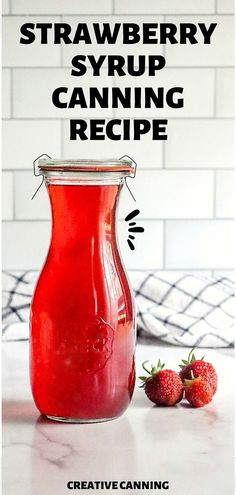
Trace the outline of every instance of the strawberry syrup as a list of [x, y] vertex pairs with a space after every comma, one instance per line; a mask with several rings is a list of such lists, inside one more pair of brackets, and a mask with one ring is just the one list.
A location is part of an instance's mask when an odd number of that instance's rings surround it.
[[110, 419], [123, 413], [129, 404], [133, 392], [135, 376], [134, 369], [134, 353], [135, 341], [133, 303], [131, 293], [118, 251], [115, 228], [115, 217], [120, 185], [55, 185], [49, 184], [48, 189], [52, 210], [52, 233], [51, 242], [47, 258], [36, 287], [31, 308], [31, 383], [34, 400], [41, 413], [57, 418], [84, 420]]

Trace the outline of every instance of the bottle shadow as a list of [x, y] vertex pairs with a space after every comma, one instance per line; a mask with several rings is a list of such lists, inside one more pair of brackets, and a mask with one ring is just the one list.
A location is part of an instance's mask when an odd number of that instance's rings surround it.
[[3, 400], [2, 405], [2, 420], [3, 424], [10, 423], [14, 423], [31, 424], [35, 422], [39, 416], [39, 413], [32, 400], [26, 401]]

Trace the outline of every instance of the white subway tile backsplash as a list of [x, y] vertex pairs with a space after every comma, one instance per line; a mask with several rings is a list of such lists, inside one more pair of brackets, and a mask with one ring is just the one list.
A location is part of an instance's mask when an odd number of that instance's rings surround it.
[[217, 0], [217, 12], [220, 13], [234, 13], [234, 7], [235, 5], [234, 0]]
[[175, 23], [185, 22], [188, 23], [197, 23], [202, 22], [208, 25], [211, 23], [218, 23], [212, 35], [210, 44], [208, 45], [201, 43], [193, 45], [189, 44], [183, 45], [178, 44], [166, 45], [166, 59], [169, 66], [233, 66], [234, 64], [234, 21], [233, 16], [207, 16], [194, 18], [185, 16], [183, 22], [183, 17], [173, 17], [171, 16], [166, 18], [166, 22]]
[[2, 72], [2, 117], [5, 118], [9, 118], [11, 115], [11, 74], [9, 69], [3, 69]]
[[5, 120], [2, 125], [3, 147], [2, 165], [4, 169], [29, 169], [33, 171], [33, 160], [42, 153], [46, 153], [52, 156], [56, 157], [60, 156], [61, 142], [60, 130], [61, 126], [60, 122], [55, 120], [38, 120]]
[[234, 222], [230, 220], [224, 221], [219, 220], [205, 221], [188, 220], [190, 221], [167, 221], [166, 228], [166, 269], [182, 268], [189, 269], [197, 268], [202, 269], [208, 268], [217, 269], [231, 269], [234, 264], [235, 259], [234, 230]]
[[15, 194], [15, 218], [20, 220], [37, 219], [50, 219], [50, 204], [45, 185], [43, 184], [40, 188], [33, 200], [31, 199], [33, 195], [40, 183], [41, 178], [35, 178], [32, 172], [14, 172]]
[[5, 220], [12, 220], [13, 218], [13, 176], [11, 172], [3, 172], [2, 175], [2, 219]]
[[[133, 78], [129, 75], [115, 80], [117, 86], [124, 90], [125, 87], [141, 87], [144, 96], [144, 88], [151, 87], [156, 91], [158, 87], [164, 87], [164, 95], [168, 89], [175, 87], [179, 87], [183, 88], [183, 94], [177, 94], [174, 100], [180, 99], [184, 98], [184, 107], [179, 109], [172, 109], [165, 104], [164, 109], [159, 109], [154, 106], [151, 108], [144, 108], [144, 103], [141, 108], [134, 109], [134, 100], [132, 97], [132, 109], [126, 109], [121, 107], [115, 110], [115, 115], [119, 117], [132, 116], [138, 115], [144, 117], [160, 117], [164, 118], [171, 117], [205, 117], [213, 116], [214, 97], [214, 74], [212, 69], [171, 69], [162, 70], [158, 76], [152, 79], [147, 75]], [[143, 95], [143, 102], [146, 100]]]
[[[167, 269], [187, 272], [202, 276], [233, 276], [231, 269], [234, 263], [234, 225], [231, 219], [234, 215], [234, 192], [233, 151], [234, 144], [233, 121], [233, 49], [233, 15], [227, 15], [234, 11], [232, 0], [184, 0], [180, 1], [106, 0], [102, 2], [78, 0], [40, 2], [36, 0], [11, 0], [12, 16], [9, 0], [3, 0], [3, 63], [6, 67], [3, 71], [3, 155], [3, 268], [8, 269], [41, 269], [50, 242], [50, 207], [45, 186], [41, 187], [34, 199], [30, 199], [42, 180], [34, 178], [32, 161], [43, 152], [53, 157], [84, 158], [120, 157], [126, 154], [131, 155], [138, 165], [136, 178], [127, 182], [136, 199], [135, 203], [125, 185], [120, 197], [118, 231], [122, 257], [127, 269], [158, 270]], [[115, 45], [52, 45], [41, 45], [37, 42], [31, 45], [19, 44], [20, 28], [23, 22], [67, 22], [74, 28], [79, 23], [86, 22], [91, 26], [93, 22], [102, 23], [128, 22], [143, 23], [180, 22], [205, 23], [218, 22], [211, 45], [142, 45], [123, 45], [120, 38]], [[82, 86], [87, 94], [87, 87], [111, 87], [116, 84], [120, 87], [184, 87], [185, 109], [79, 109], [55, 109], [51, 99], [53, 90], [60, 86], [72, 87]], [[95, 119], [129, 118], [132, 126], [134, 118], [168, 118], [168, 141], [153, 141], [150, 133], [143, 136], [140, 141], [110, 141], [69, 141], [69, 118]], [[138, 55], [165, 54], [167, 66], [154, 77], [107, 77], [106, 60], [100, 77], [92, 77], [91, 69], [83, 78], [71, 76], [71, 60], [76, 54], [91, 55], [134, 55], [138, 62]], [[135, 234], [135, 251], [130, 250], [127, 243], [128, 226], [124, 219], [129, 212], [136, 208], [140, 209], [140, 215], [136, 218], [137, 224], [145, 228], [144, 234]]]
[[[153, 44], [123, 44], [122, 28], [121, 27], [115, 44], [97, 44], [96, 39], [93, 33], [93, 23], [98, 23], [102, 26], [103, 23], [109, 23], [112, 30], [115, 23], [126, 23], [130, 21], [125, 17], [116, 16], [98, 17], [87, 16], [79, 18], [79, 23], [87, 23], [92, 42], [91, 44], [80, 43], [79, 47], [75, 44], [62, 44], [63, 58], [63, 65], [71, 67], [72, 58], [76, 55], [93, 55], [98, 58], [101, 55], [121, 55], [125, 57], [128, 55], [136, 55], [136, 60], [138, 60], [138, 55], [150, 55], [163, 54], [163, 46], [159, 45], [157, 51], [157, 45]], [[153, 16], [136, 16], [135, 14], [130, 22], [142, 25], [143, 22], [149, 23], [153, 23]], [[78, 23], [78, 19], [75, 17], [69, 17], [65, 16], [62, 21], [70, 24], [72, 28], [72, 34], [75, 30]], [[156, 17], [154, 21], [158, 23], [163, 22], [164, 18], [162, 17]], [[106, 59], [103, 66], [108, 66], [107, 59]], [[86, 59], [86, 65], [90, 65]]]
[[[130, 181], [129, 184], [136, 200], [135, 206], [140, 210], [140, 217], [149, 219], [188, 218], [209, 218], [213, 216], [213, 172], [211, 171], [160, 170], [144, 171], [140, 166], [134, 181]], [[134, 203], [128, 190], [124, 187], [123, 195], [120, 202], [120, 215], [123, 219], [134, 207]], [[143, 193], [148, 190], [148, 194]]]
[[108, 158], [112, 157], [119, 158], [126, 154], [130, 155], [137, 163], [139, 168], [161, 168], [163, 165], [163, 143], [160, 141], [153, 141], [150, 133], [143, 135], [140, 141], [135, 141], [132, 139], [129, 141], [119, 140], [121, 141], [114, 141], [107, 139], [104, 141], [94, 140], [96, 141], [85, 140], [87, 141], [70, 140], [70, 136], [69, 121], [64, 121], [64, 157], [69, 158]]
[[163, 266], [163, 222], [159, 221], [143, 221], [138, 222], [145, 229], [144, 233], [135, 234], [135, 242], [134, 240], [135, 250], [131, 251], [127, 243], [128, 231], [128, 227], [126, 222], [120, 220], [118, 227], [118, 234], [121, 256], [127, 269], [161, 269]]
[[234, 166], [234, 127], [233, 120], [216, 120], [212, 119], [200, 120], [174, 120], [169, 122], [169, 136], [168, 140], [165, 144], [166, 167], [175, 168], [229, 168]]
[[3, 238], [2, 252], [4, 269], [16, 270], [29, 269], [41, 269], [47, 253], [50, 239], [50, 230], [51, 232], [50, 222], [17, 222], [4, 222], [2, 230]]
[[[170, 218], [210, 218], [213, 214], [213, 173], [209, 171], [156, 171], [138, 170], [135, 180], [129, 180], [129, 186], [136, 200], [136, 205], [127, 188], [124, 185], [121, 196], [119, 208], [119, 218], [125, 218], [128, 213], [135, 207], [141, 210], [139, 218], [153, 219]], [[38, 185], [37, 181], [31, 172], [17, 172], [14, 174], [15, 182], [15, 203], [16, 219], [26, 220], [29, 219], [50, 219], [50, 207], [46, 191], [43, 185], [35, 197], [31, 202], [31, 198]], [[143, 194], [143, 190], [148, 191], [148, 195]]]
[[228, 68], [221, 68], [216, 70], [216, 117], [234, 117], [234, 69]]
[[[18, 17], [10, 16], [4, 18], [2, 38], [3, 42], [2, 63], [4, 67], [31, 66], [56, 66], [60, 65], [60, 46], [53, 43], [53, 34], [50, 30], [48, 35], [49, 43], [47, 44], [41, 44], [39, 35], [36, 35], [36, 38], [33, 44], [21, 44], [20, 42], [21, 34], [20, 29], [23, 24], [29, 22], [29, 18], [27, 17]], [[51, 17], [49, 18], [45, 17], [34, 17], [30, 22], [35, 23], [57, 22], [61, 19], [58, 17]]]
[[233, 218], [235, 214], [235, 175], [234, 170], [226, 170], [224, 171], [217, 171], [216, 174], [216, 217], [223, 218]]
[[21, 118], [65, 118], [69, 116], [72, 118], [94, 117], [103, 115], [108, 116], [112, 115], [112, 109], [109, 104], [109, 109], [94, 108], [76, 109], [60, 109], [55, 107], [52, 101], [52, 94], [55, 89], [59, 87], [68, 87], [68, 94], [61, 96], [61, 101], [69, 103], [72, 89], [76, 86], [82, 86], [87, 96], [89, 86], [95, 86], [99, 88], [112, 85], [112, 78], [109, 78], [102, 70], [102, 76], [93, 77], [90, 70], [84, 75], [79, 83], [75, 77], [71, 76], [70, 69], [58, 68], [60, 69], [14, 69], [14, 87], [13, 91], [14, 99], [14, 117]]
[[2, 0], [2, 14], [5, 15], [9, 14], [10, 10], [10, 0]]
[[[51, 227], [49, 222], [30, 222], [23, 221], [19, 222], [5, 222], [3, 225], [3, 265], [5, 269], [41, 269], [46, 256], [49, 244]], [[153, 222], [142, 221], [142, 225], [145, 229], [145, 233], [136, 235], [135, 246], [135, 251], [130, 250], [127, 243], [127, 224], [124, 222], [119, 222], [118, 229], [118, 233], [121, 255], [127, 269], [157, 269], [162, 268], [163, 236], [162, 227], [162, 222], [157, 221]]]
[[182, 14], [191, 13], [195, 14], [212, 13], [214, 12], [214, 0], [198, 0], [197, 2], [194, 0], [182, 0], [181, 2], [177, 0], [158, 0], [158, 2], [155, 0], [148, 0], [148, 2], [144, 0], [129, 0], [127, 3], [127, 0], [115, 0], [115, 13], [128, 14], [153, 14], [157, 13], [164, 14], [173, 14], [177, 13]]
[[53, 15], [58, 14], [64, 15], [75, 14], [108, 14], [112, 12], [112, 0], [102, 0], [102, 2], [98, 2], [97, 0], [90, 0], [89, 2], [86, 0], [67, 0], [66, 2], [63, 0], [52, 0], [45, 2], [40, 2], [37, 0], [12, 0], [12, 12], [15, 14], [49, 14]]
[[[113, 81], [112, 78], [106, 75], [106, 69], [103, 69], [102, 77], [94, 77], [90, 70], [83, 77], [79, 83], [70, 74], [70, 69], [14, 69], [14, 116], [18, 118], [28, 117], [29, 118], [52, 118], [58, 117], [65, 118], [69, 116], [72, 118], [78, 118], [78, 112], [80, 117], [91, 118], [98, 116], [103, 116], [107, 117], [112, 115], [111, 104], [109, 109], [103, 109], [98, 106], [94, 109], [90, 108], [59, 109], [54, 106], [52, 102], [52, 94], [55, 88], [63, 86], [68, 88], [68, 95], [63, 95], [60, 99], [64, 102], [69, 102], [72, 88], [82, 83], [87, 100], [88, 98], [88, 87], [95, 86], [101, 89], [103, 87], [111, 87]], [[147, 109], [129, 109], [119, 108], [115, 110], [115, 115], [120, 117], [141, 115], [148, 117], [154, 116], [167, 117], [173, 116], [174, 117], [182, 116], [201, 117], [212, 116], [214, 100], [213, 96], [214, 82], [214, 72], [210, 69], [168, 69], [161, 73], [158, 78], [158, 87], [163, 85], [166, 90], [174, 86], [179, 86], [184, 88], [184, 94], [185, 103], [184, 108], [178, 109], [165, 108], [160, 110], [155, 108]], [[123, 89], [128, 86], [135, 87], [142, 87], [151, 86], [150, 79], [146, 76], [133, 78], [130, 76], [126, 76], [116, 81], [116, 85]], [[153, 82], [154, 89], [157, 87], [157, 83]], [[196, 95], [193, 99], [193, 94]]]

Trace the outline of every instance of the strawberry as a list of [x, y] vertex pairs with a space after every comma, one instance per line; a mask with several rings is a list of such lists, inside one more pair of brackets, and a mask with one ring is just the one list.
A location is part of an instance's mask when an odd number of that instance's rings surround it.
[[203, 356], [200, 360], [196, 360], [194, 353], [193, 354], [194, 349], [192, 349], [189, 354], [187, 360], [182, 360], [183, 364], [179, 365], [181, 369], [180, 373], [180, 377], [183, 382], [186, 379], [191, 379], [191, 370], [195, 378], [200, 376], [209, 382], [212, 389], [213, 395], [214, 395], [217, 389], [217, 382], [218, 380], [216, 371], [212, 364], [205, 361]]
[[191, 379], [184, 379], [184, 385], [185, 397], [192, 406], [196, 408], [202, 407], [206, 405], [211, 402], [213, 396], [213, 392], [210, 384], [207, 379], [201, 376], [195, 378], [191, 370]]
[[158, 406], [173, 406], [181, 400], [183, 396], [183, 385], [181, 380], [179, 376], [175, 371], [168, 369], [163, 369], [165, 365], [161, 363], [160, 358], [157, 365], [158, 366], [152, 366], [150, 372], [145, 366], [148, 361], [143, 362], [143, 369], [150, 375], [139, 377], [143, 382], [142, 386], [148, 398]]

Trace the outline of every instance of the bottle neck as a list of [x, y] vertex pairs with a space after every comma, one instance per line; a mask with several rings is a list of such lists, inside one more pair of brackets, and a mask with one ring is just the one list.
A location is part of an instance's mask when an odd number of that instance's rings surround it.
[[88, 246], [94, 244], [96, 240], [100, 242], [111, 239], [115, 234], [115, 226], [116, 210], [119, 194], [122, 187], [121, 181], [117, 184], [110, 184], [100, 185], [88, 183], [81, 185], [81, 183], [73, 184], [60, 184], [48, 183], [47, 187], [50, 199], [52, 211], [52, 245], [55, 247], [61, 247], [73, 249], [79, 243]]

